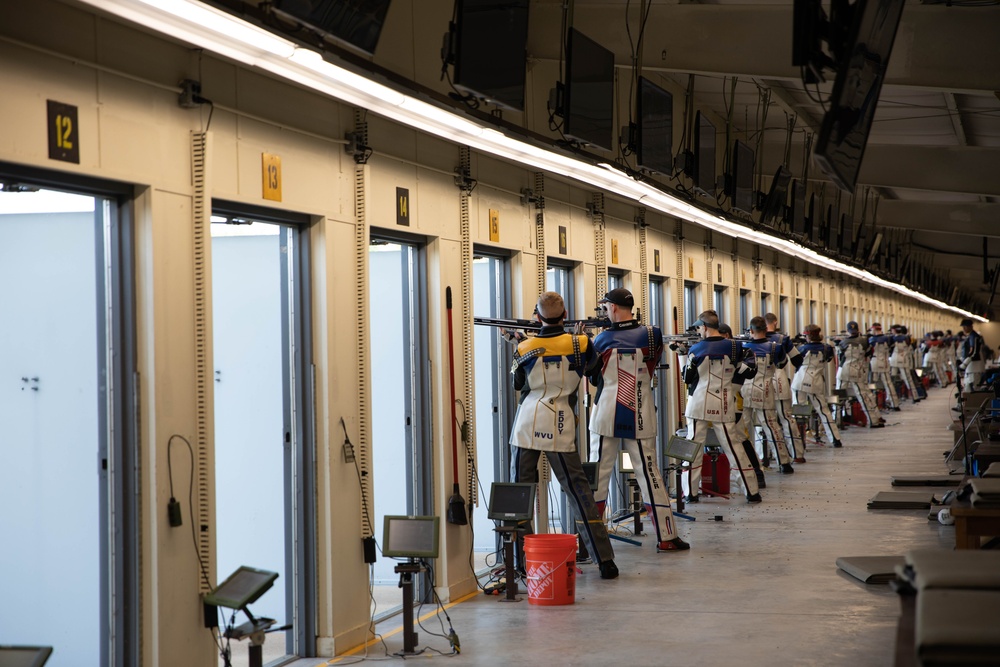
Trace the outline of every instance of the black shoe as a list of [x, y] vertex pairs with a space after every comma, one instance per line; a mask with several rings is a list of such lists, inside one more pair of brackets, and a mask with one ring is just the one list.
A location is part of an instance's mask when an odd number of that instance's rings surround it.
[[881, 428], [885, 427], [885, 424], [883, 423], [876, 423], [878, 424], [873, 424], [869, 427], [872, 428]]
[[844, 445], [843, 444], [839, 439], [835, 439], [831, 445], [835, 448], [840, 448]]
[[779, 472], [783, 474], [792, 474], [795, 472], [791, 464], [792, 463], [785, 463], [780, 465], [780, 469]]
[[901, 409], [899, 406], [895, 406], [891, 408], [892, 411], [896, 411], [897, 412], [901, 411]]
[[758, 488], [762, 489], [766, 488], [766, 482], [765, 477], [763, 471], [759, 470], [755, 470], [755, 475], [757, 480]]
[[606, 561], [599, 564], [600, 576], [603, 579], [613, 579], [619, 577], [619, 570], [613, 561]]
[[656, 547], [657, 553], [668, 551], [677, 551], [688, 550], [690, 549], [690, 545], [678, 536], [670, 540], [659, 542]]
[[750, 504], [756, 504], [762, 502], [762, 498], [759, 492], [754, 494], [747, 495], [747, 502]]
[[691, 503], [697, 503], [701, 500], [699, 495], [690, 495], [685, 498], [686, 502]]

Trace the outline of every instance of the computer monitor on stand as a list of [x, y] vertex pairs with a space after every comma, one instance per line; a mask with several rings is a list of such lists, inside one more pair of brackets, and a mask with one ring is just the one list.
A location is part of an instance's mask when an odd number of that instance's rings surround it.
[[667, 447], [664, 453], [667, 459], [671, 459], [681, 462], [669, 464], [666, 469], [669, 473], [672, 469], [676, 474], [675, 484], [677, 499], [677, 509], [673, 514], [693, 522], [696, 518], [684, 513], [682, 483], [683, 463], [688, 463], [690, 467], [701, 462], [704, 452], [704, 445], [678, 435], [674, 435], [669, 438]]
[[[635, 474], [634, 465], [628, 452], [621, 449], [619, 452], [618, 465], [618, 472], [623, 475], [627, 476], [628, 483], [632, 493], [632, 511], [631, 515], [634, 521], [633, 528], [633, 535], [638, 536], [643, 535], [642, 529], [641, 516], [642, 505], [641, 494], [638, 483], [635, 478]], [[616, 524], [628, 519], [628, 514], [615, 520]]]
[[52, 652], [52, 647], [40, 646], [18, 646], [0, 645], [0, 667], [42, 667], [48, 659]]
[[502, 537], [506, 580], [504, 601], [519, 601], [517, 582], [514, 565], [514, 545], [519, 535], [527, 532], [527, 525], [533, 517], [535, 502], [535, 483], [504, 483], [494, 482], [491, 487], [490, 499], [488, 509], [488, 518], [497, 522], [496, 532]]
[[413, 574], [420, 572], [423, 568], [421, 561], [438, 557], [439, 531], [439, 518], [435, 516], [388, 516], [384, 516], [382, 552], [383, 556], [409, 559], [396, 565], [394, 571], [400, 575], [400, 587], [403, 592], [403, 623], [404, 649], [396, 655], [412, 655], [416, 653], [417, 634], [413, 631]]
[[238, 626], [227, 628], [224, 636], [228, 639], [249, 639], [250, 643], [248, 650], [249, 660], [249, 667], [262, 667], [262, 648], [267, 630], [276, 622], [273, 618], [254, 618], [247, 606], [259, 598], [271, 588], [279, 573], [241, 566], [211, 592], [204, 596], [205, 611], [206, 619], [217, 619], [217, 607], [221, 607], [243, 611], [249, 620]]

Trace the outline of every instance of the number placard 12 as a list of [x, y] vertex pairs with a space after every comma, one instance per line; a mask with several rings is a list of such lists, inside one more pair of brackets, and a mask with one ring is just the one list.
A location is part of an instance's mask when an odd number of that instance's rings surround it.
[[80, 164], [80, 158], [78, 116], [78, 107], [54, 101], [47, 99], [47, 117], [49, 158], [57, 160]]

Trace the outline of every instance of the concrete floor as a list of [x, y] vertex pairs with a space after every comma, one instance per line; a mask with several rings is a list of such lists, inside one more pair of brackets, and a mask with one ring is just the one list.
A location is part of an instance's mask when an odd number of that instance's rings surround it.
[[[507, 603], [479, 594], [448, 609], [463, 650], [454, 663], [481, 665], [594, 665], [603, 664], [711, 666], [838, 665], [857, 667], [892, 665], [899, 601], [887, 586], [866, 585], [841, 572], [834, 564], [839, 556], [900, 555], [913, 548], [953, 548], [955, 528], [928, 521], [926, 510], [868, 510], [865, 503], [877, 492], [891, 490], [891, 474], [946, 473], [942, 454], [954, 439], [948, 428], [953, 389], [931, 389], [928, 400], [885, 415], [889, 427], [881, 429], [850, 428], [843, 433], [843, 449], [810, 445], [806, 464], [797, 464], [793, 476], [768, 472], [763, 504], [749, 507], [738, 493], [733, 500], [711, 499], [686, 508], [697, 522], [680, 521], [680, 534], [693, 545], [691, 551], [656, 554], [650, 533], [640, 547], [614, 542], [620, 578], [601, 581], [595, 565], [583, 564], [573, 605], [548, 607], [530, 605], [524, 592], [521, 602]], [[390, 652], [403, 648], [397, 619], [381, 628]], [[419, 645], [449, 651], [449, 643], [419, 628]], [[298, 660], [295, 665], [352, 664], [356, 655], [326, 660]], [[385, 649], [378, 643], [368, 649], [369, 657], [384, 657]], [[423, 621], [426, 628], [439, 631], [436, 618]]]

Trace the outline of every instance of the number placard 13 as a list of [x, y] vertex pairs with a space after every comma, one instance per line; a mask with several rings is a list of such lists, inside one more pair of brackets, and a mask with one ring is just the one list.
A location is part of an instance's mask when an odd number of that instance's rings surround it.
[[262, 153], [262, 193], [263, 199], [280, 202], [282, 197], [281, 160], [280, 156], [266, 153]]

